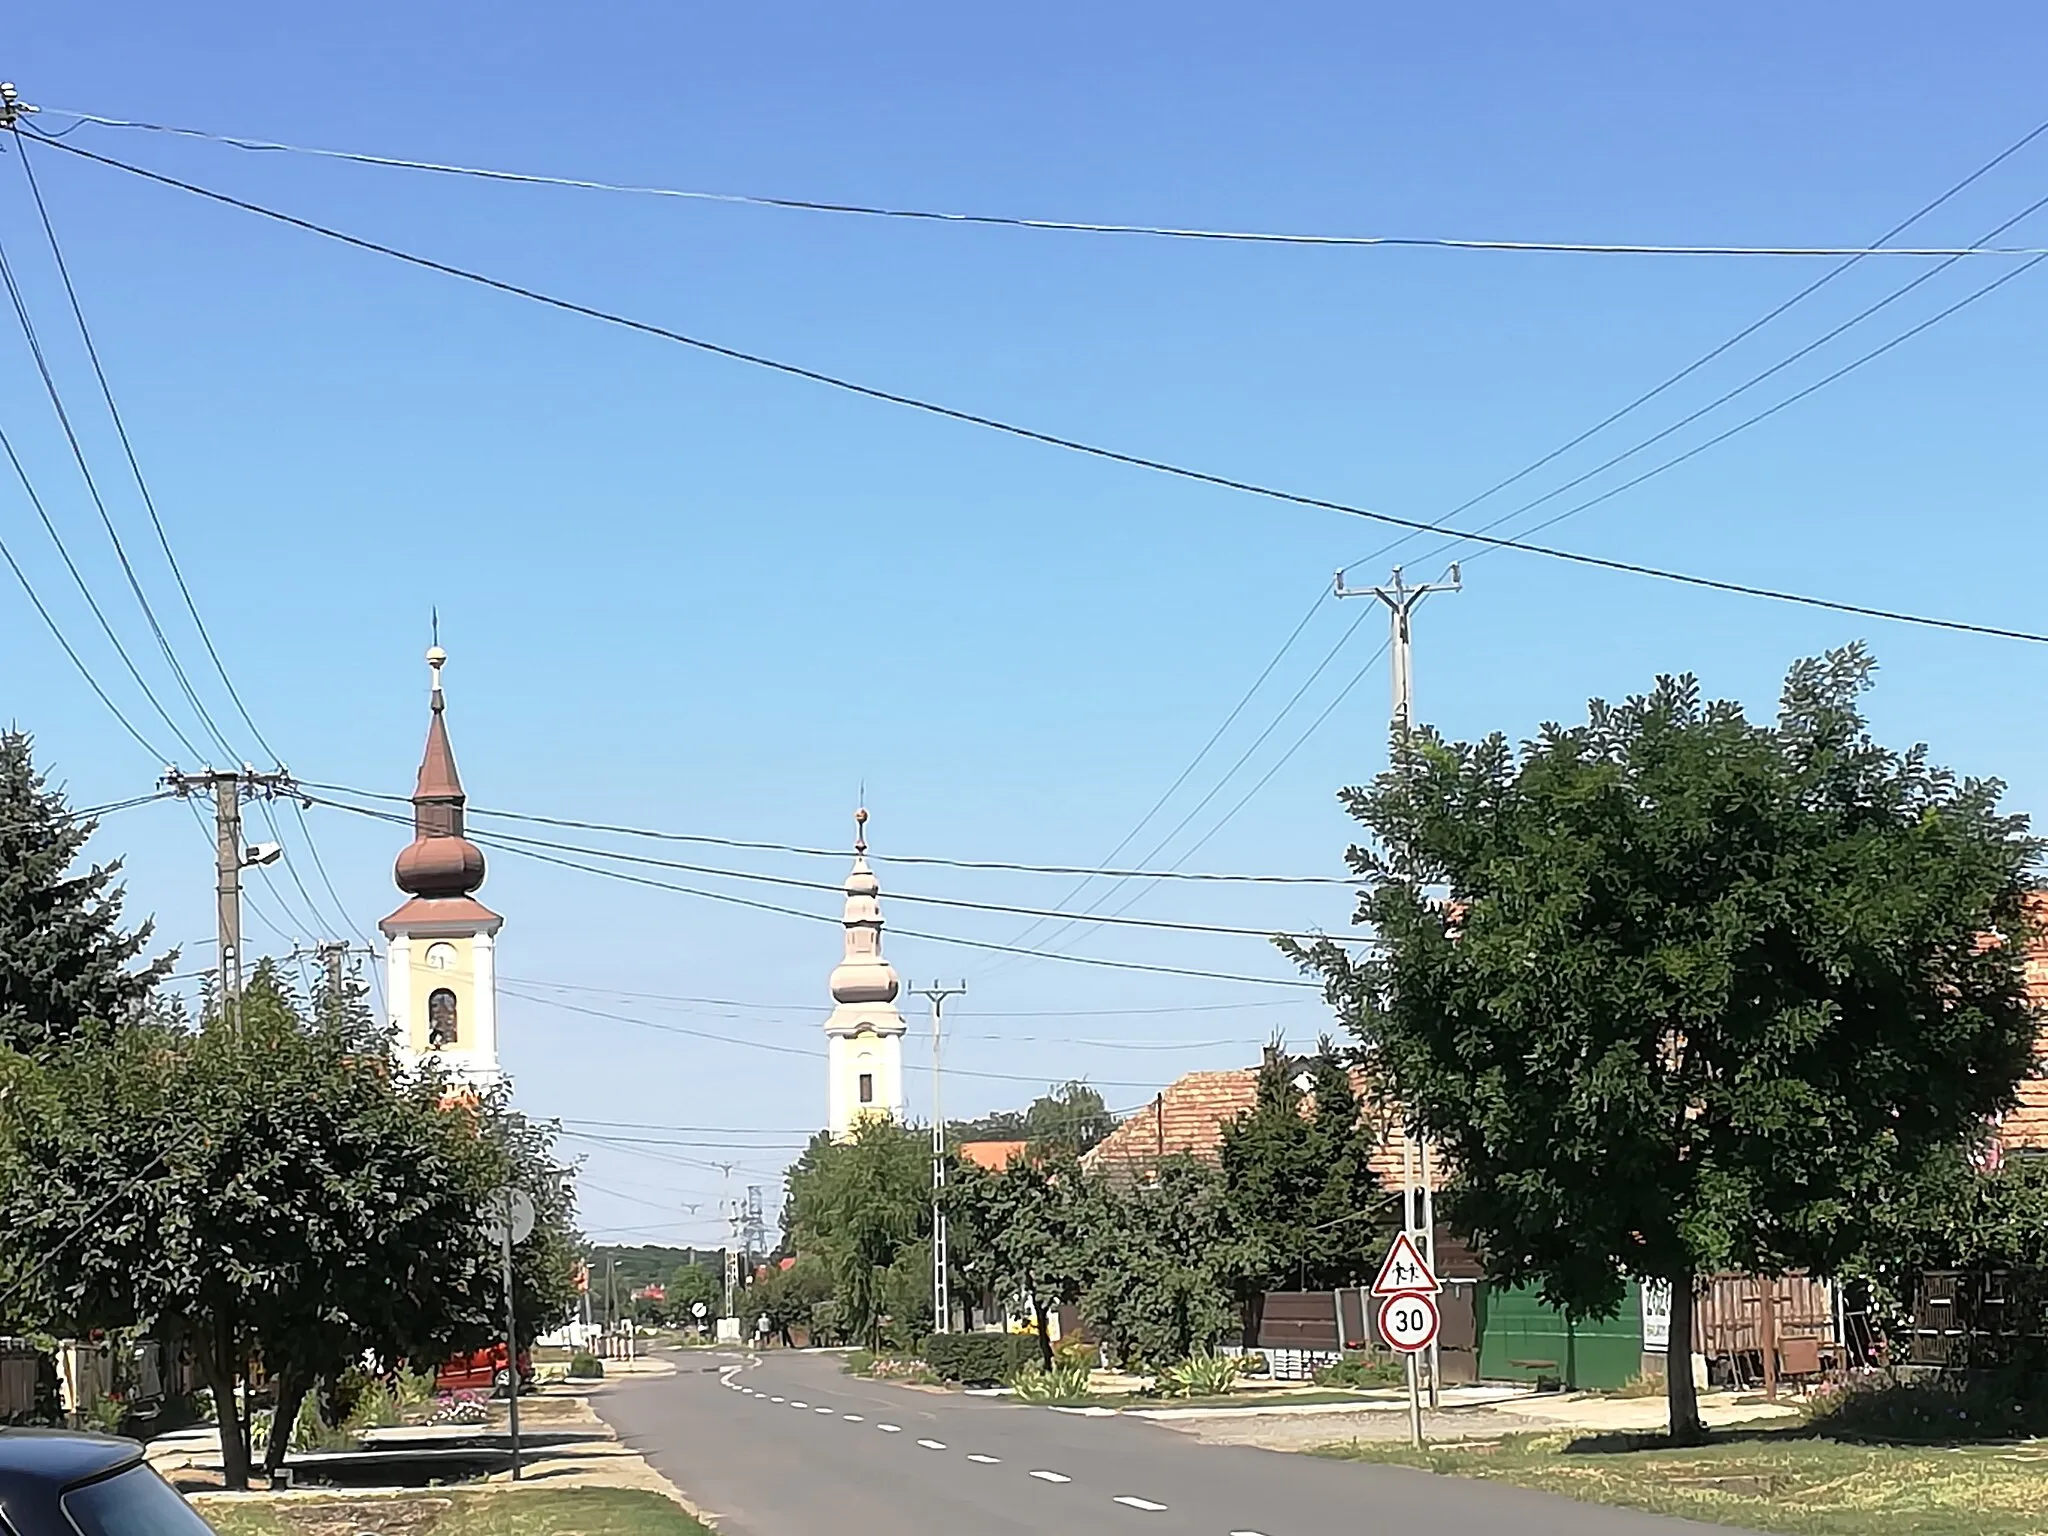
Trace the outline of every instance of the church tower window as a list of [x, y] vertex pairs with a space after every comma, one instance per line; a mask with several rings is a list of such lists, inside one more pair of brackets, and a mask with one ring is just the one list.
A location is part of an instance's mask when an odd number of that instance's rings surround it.
[[428, 1035], [429, 1047], [437, 1050], [456, 1045], [458, 1038], [458, 1005], [455, 993], [447, 988], [438, 988], [431, 992], [428, 1001], [429, 1031]]
[[872, 1073], [861, 1073], [859, 1077], [859, 1102], [866, 1106], [874, 1102], [874, 1077]]

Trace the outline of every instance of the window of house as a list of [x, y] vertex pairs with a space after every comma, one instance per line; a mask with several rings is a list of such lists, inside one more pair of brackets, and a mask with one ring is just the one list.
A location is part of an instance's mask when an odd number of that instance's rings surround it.
[[452, 990], [441, 988], [433, 991], [428, 998], [428, 1044], [430, 1049], [439, 1049], [454, 1045], [457, 1040], [457, 999]]
[[872, 1073], [863, 1073], [859, 1075], [858, 1086], [859, 1102], [863, 1104], [870, 1104], [874, 1102], [874, 1079]]

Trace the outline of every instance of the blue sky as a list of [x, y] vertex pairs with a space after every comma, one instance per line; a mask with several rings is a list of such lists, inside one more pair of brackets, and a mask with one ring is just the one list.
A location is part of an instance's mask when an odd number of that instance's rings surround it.
[[[423, 736], [427, 611], [440, 608], [457, 754], [477, 805], [835, 847], [864, 781], [876, 850], [1087, 864], [1104, 856], [1185, 767], [1340, 566], [1388, 542], [1374, 525], [1079, 459], [764, 373], [475, 290], [48, 153], [39, 173], [138, 451], [199, 604], [261, 729], [303, 778], [405, 793]], [[237, 4], [34, 12], [13, 28], [6, 67], [34, 103], [279, 140], [623, 182], [1085, 220], [1536, 240], [1839, 245], [1870, 240], [2037, 124], [2043, 20], [2020, 6], [1425, 7], [970, 7], [386, 5], [330, 11]], [[71, 141], [359, 233], [731, 345], [1117, 448], [1412, 517], [1436, 517], [1563, 442], [1799, 290], [1814, 262], [1224, 246], [906, 223], [467, 182], [84, 128]], [[1873, 604], [2040, 629], [2043, 273], [2027, 275], [1777, 417], [1543, 535], [1572, 549]], [[506, 997], [503, 1047], [527, 1109], [580, 1122], [749, 1128], [754, 1136], [594, 1129], [706, 1146], [564, 1144], [588, 1155], [586, 1225], [709, 1242], [724, 1184], [767, 1183], [824, 1104], [815, 1048], [836, 931], [494, 855], [486, 898], [508, 917], [499, 960], [514, 989], [741, 1041], [702, 1040]], [[1788, 660], [1860, 636], [1883, 662], [1876, 723], [2041, 810], [2040, 648], [1803, 611], [1498, 553], [1420, 617], [1418, 711], [1452, 734], [1521, 733], [1677, 669], [1765, 710]], [[1273, 1029], [1311, 1039], [1319, 1010], [1285, 991], [990, 955], [900, 938], [889, 953], [911, 977], [966, 975], [949, 1111], [1023, 1103], [1038, 1081], [1086, 1074], [1127, 1107], [1182, 1070], [1241, 1063]], [[1329, 874], [1349, 834], [1332, 792], [1381, 763], [1386, 680], [1376, 665], [1189, 867]], [[4, 705], [81, 804], [143, 792], [159, 770], [85, 690], [13, 587], [0, 589]], [[1176, 840], [1149, 851], [1256, 738], [1358, 614], [1330, 601], [1165, 814], [1125, 852], [1167, 862], [1213, 826], [1369, 662], [1384, 627], [1368, 616], [1292, 713]], [[143, 581], [189, 667], [205, 664], [103, 425], [11, 155], [0, 169], [0, 229]], [[0, 416], [136, 662], [182, 715], [13, 331], [0, 336]], [[1515, 492], [1533, 498], [1780, 360], [1922, 269], [1873, 259]], [[94, 851], [126, 856], [132, 903], [176, 943], [211, 933], [209, 852], [183, 810], [155, 804], [110, 819]], [[1959, 265], [1666, 446], [1679, 451], [1937, 312], [2010, 264]], [[16, 489], [0, 489], [0, 533], [122, 708], [160, 738]], [[1143, 896], [1133, 914], [1249, 926], [1343, 923], [1342, 891], [1180, 886]], [[354, 926], [389, 910], [397, 829], [319, 809], [311, 827]], [[2046, 138], [1911, 230], [1914, 242], [1967, 245], [2039, 196]], [[1260, 940], [1119, 931], [1061, 941], [1094, 956], [1285, 977]], [[1060, 900], [1065, 882], [883, 866], [887, 888], [1034, 906]], [[341, 926], [282, 879], [251, 936], [274, 950]], [[1006, 942], [1025, 921], [895, 903], [896, 924]], [[836, 881], [840, 863], [731, 854], [729, 866]], [[732, 1000], [764, 1007], [666, 1004], [568, 987]], [[291, 816], [283, 822], [317, 906], [330, 907]], [[833, 913], [831, 895], [720, 885]], [[1464, 515], [1467, 526], [1519, 505], [1509, 492]], [[2048, 213], [2006, 238], [2048, 245]]]

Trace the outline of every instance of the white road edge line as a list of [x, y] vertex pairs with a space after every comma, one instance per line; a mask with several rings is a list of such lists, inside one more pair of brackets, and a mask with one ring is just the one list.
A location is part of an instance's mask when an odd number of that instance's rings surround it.
[[[1055, 1471], [1045, 1470], [1033, 1470], [1028, 1474], [1033, 1478], [1052, 1483], [1063, 1484], [1071, 1482], [1071, 1478]], [[1249, 1533], [1232, 1533], [1232, 1536], [1249, 1536]]]
[[932, 1450], [947, 1450], [946, 1443], [930, 1439], [920, 1439], [917, 1443], [920, 1447]]
[[966, 1459], [973, 1463], [987, 1465], [1000, 1464], [1000, 1458], [981, 1454], [969, 1454]]
[[1166, 1505], [1135, 1496], [1117, 1496], [1112, 1500], [1120, 1505], [1147, 1512], [1162, 1512], [1168, 1509]]

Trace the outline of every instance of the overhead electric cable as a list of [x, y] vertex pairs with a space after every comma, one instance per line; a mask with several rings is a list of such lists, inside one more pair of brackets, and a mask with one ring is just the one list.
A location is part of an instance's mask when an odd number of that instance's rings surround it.
[[[1309, 999], [1277, 998], [1229, 1003], [1213, 1003], [1125, 1008], [1087, 1008], [1011, 1011], [974, 1009], [970, 1016], [983, 1019], [1102, 1017], [1236, 1011], [1309, 1004]], [[500, 974], [499, 979], [521, 985], [658, 1002], [693, 1004], [784, 1013], [810, 1013], [820, 1005], [811, 1002], [793, 1003], [769, 1003], [639, 991], [610, 987]]]
[[[1867, 256], [1926, 258], [1956, 254], [1951, 248], [1569, 242], [1410, 236], [1338, 235], [1051, 219], [944, 211], [615, 182], [505, 170], [276, 142], [197, 129], [44, 107], [45, 114], [74, 118], [73, 130], [81, 124], [154, 133], [219, 144], [246, 151], [278, 153], [504, 183], [883, 219], [1054, 232], [1145, 237], [1189, 241], [1337, 247], [1430, 248], [1473, 251], [1607, 255], [1776, 257], [1781, 258]], [[1971, 251], [1964, 254], [1991, 256], [2048, 254], [2040, 249]], [[62, 135], [37, 130], [39, 136], [52, 140]]]
[[[1854, 267], [1868, 252], [1855, 252], [1842, 262], [1656, 385], [1638, 395], [1584, 431], [1446, 512], [1446, 520], [1456, 517], [1543, 468], [1663, 394], [1768, 325]], [[1881, 246], [1944, 205], [2048, 131], [2046, 119], [1883, 233], [1873, 245]], [[1410, 534], [1344, 568], [1346, 572], [1397, 547], [1418, 535]], [[1509, 512], [1476, 530], [1486, 533], [1517, 514]]]
[[232, 758], [233, 750], [192, 685], [146, 595], [104, 499], [66, 407], [5, 250], [0, 245], [0, 274], [40, 379], [131, 592], [179, 688], [216, 743]]
[[255, 723], [232, 680], [208, 628], [200, 614], [145, 477], [89, 327], [70, 270], [26, 149], [27, 139], [17, 131], [16, 135], [22, 167], [75, 321], [132, 476], [147, 511], [158, 542], [194, 626], [232, 703], [259, 746], [278, 764], [281, 760]]
[[[931, 866], [980, 871], [1099, 877], [1151, 877], [1202, 882], [1290, 885], [1350, 885], [1356, 882], [1344, 876], [1237, 874], [1029, 863], [886, 853], [870, 850], [871, 861], [886, 865]], [[844, 847], [821, 847], [649, 829], [626, 825], [473, 806], [466, 808], [466, 817], [511, 821], [662, 841], [845, 860], [852, 851]], [[304, 788], [399, 804], [412, 804], [409, 796], [313, 781], [299, 781]]]
[[[478, 844], [520, 854], [543, 849], [651, 867], [842, 895], [844, 884], [720, 868], [505, 833], [487, 834], [472, 828], [468, 835]], [[1343, 937], [1319, 934], [1285, 934], [1275, 929], [1153, 919], [1117, 919], [1126, 925], [1172, 931], [1270, 939], [1275, 937], [1318, 938], [1332, 937], [1343, 943]], [[890, 900], [1013, 915], [1058, 917], [1064, 915], [1044, 909], [891, 890]], [[323, 798], [313, 802], [396, 824], [406, 820], [394, 814]], [[822, 913], [813, 913], [814, 920], [840, 921]]]
[[56, 150], [375, 254], [555, 309], [870, 399], [1101, 460], [1218, 488], [1416, 531], [1456, 537], [1588, 567], [1726, 593], [1929, 628], [2048, 644], [2048, 634], [1907, 612], [1676, 571], [1412, 519], [1183, 466], [1028, 427], [752, 353], [401, 250], [67, 143], [51, 144]]

